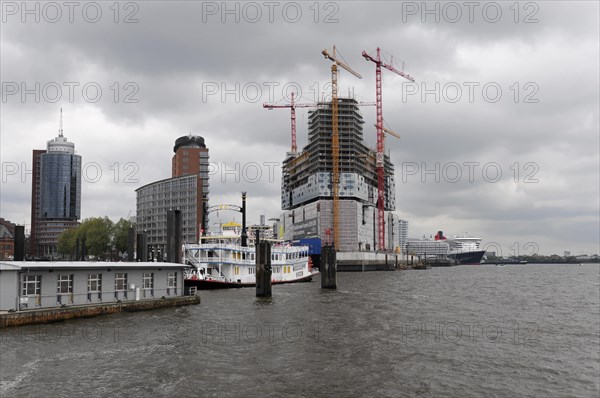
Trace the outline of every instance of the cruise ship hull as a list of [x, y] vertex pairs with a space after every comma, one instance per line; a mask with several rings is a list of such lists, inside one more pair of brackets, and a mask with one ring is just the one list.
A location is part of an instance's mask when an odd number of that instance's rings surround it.
[[454, 261], [456, 265], [479, 265], [486, 251], [483, 250], [481, 251], [462, 252], [452, 253], [449, 254], [449, 258]]

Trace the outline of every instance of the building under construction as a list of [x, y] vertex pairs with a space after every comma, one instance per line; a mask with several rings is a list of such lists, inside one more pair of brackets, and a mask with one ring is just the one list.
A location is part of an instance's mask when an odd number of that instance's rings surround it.
[[[332, 155], [332, 107], [330, 102], [318, 104], [315, 110], [309, 111], [308, 144], [299, 152], [288, 152], [283, 164], [282, 187], [282, 208], [284, 212], [279, 222], [279, 236], [287, 240], [294, 240], [306, 238], [321, 238], [324, 243], [332, 241], [333, 232]], [[339, 130], [339, 207], [340, 211], [338, 251], [375, 251], [377, 246], [378, 226], [377, 207], [378, 191], [377, 158], [375, 150], [366, 146], [363, 139], [363, 126], [364, 122], [356, 101], [350, 98], [339, 98], [338, 126]], [[384, 194], [385, 220], [385, 247], [392, 250], [398, 247], [398, 217], [392, 212], [395, 208], [395, 192], [394, 169], [388, 155], [384, 155], [384, 161], [386, 190]]]

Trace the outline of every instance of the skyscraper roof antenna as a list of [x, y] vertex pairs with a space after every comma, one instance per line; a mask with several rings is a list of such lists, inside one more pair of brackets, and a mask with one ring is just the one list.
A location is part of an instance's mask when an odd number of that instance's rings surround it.
[[63, 125], [62, 110], [62, 106], [60, 109], [60, 117], [59, 132], [59, 136], [62, 137], [63, 137]]

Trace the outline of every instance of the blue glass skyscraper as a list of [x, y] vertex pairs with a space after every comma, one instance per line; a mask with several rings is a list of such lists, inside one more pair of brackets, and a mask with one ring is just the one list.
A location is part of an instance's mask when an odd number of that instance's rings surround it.
[[[60, 136], [48, 142], [48, 148], [46, 153], [41, 156], [41, 217], [48, 219], [64, 219], [79, 220], [81, 212], [81, 156], [74, 154], [74, 145], [68, 142], [65, 137]], [[70, 147], [71, 151], [67, 151]]]
[[[62, 123], [62, 109], [61, 116], [59, 135], [48, 142], [46, 151], [38, 151], [39, 161], [39, 173], [34, 179], [32, 193], [39, 192], [39, 199], [36, 194], [32, 198], [32, 241], [34, 246], [33, 250], [34, 256], [46, 258], [55, 256], [59, 236], [64, 230], [76, 227], [81, 214], [81, 156], [75, 154], [75, 146], [63, 136]], [[34, 160], [36, 154], [34, 150]], [[39, 185], [39, 190], [35, 187]]]

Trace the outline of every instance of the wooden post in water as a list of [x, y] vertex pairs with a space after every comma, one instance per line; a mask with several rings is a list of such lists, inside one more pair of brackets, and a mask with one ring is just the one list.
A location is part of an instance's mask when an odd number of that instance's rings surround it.
[[272, 275], [271, 262], [271, 244], [268, 242], [263, 242], [259, 240], [259, 232], [257, 229], [256, 234], [256, 270], [255, 274], [256, 278], [256, 297], [272, 297], [272, 283], [271, 279]]
[[146, 233], [138, 233], [137, 236], [137, 259], [135, 259], [139, 262], [147, 262], [148, 260], [148, 254], [147, 237]]
[[76, 261], [80, 261], [80, 241], [79, 237], [76, 238], [75, 251], [75, 255], [74, 260]]
[[135, 228], [131, 227], [128, 230], [128, 239], [127, 258], [127, 262], [134, 262], [134, 254], [135, 250], [134, 237], [134, 229]]
[[322, 250], [321, 275], [321, 289], [337, 289], [337, 279], [336, 275], [337, 271], [336, 258], [336, 251], [334, 246], [323, 246]]
[[167, 262], [176, 263], [182, 262], [181, 261], [181, 210], [168, 210], [167, 215], [167, 246], [166, 250], [167, 258]]
[[13, 253], [13, 257], [14, 261], [24, 261], [25, 255], [25, 241], [24, 226], [18, 224], [15, 228], [14, 244]]
[[145, 232], [143, 233], [142, 234], [142, 246], [141, 250], [142, 256], [144, 262], [148, 261], [148, 248], [147, 233]]
[[145, 261], [147, 260], [142, 258], [142, 249], [143, 239], [142, 241], [143, 234], [141, 233], [137, 233], [136, 238], [136, 261], [139, 262]]
[[174, 262], [175, 250], [175, 237], [176, 233], [175, 228], [175, 217], [173, 208], [167, 211], [166, 240], [166, 262]]
[[[242, 215], [242, 222], [241, 241], [241, 246], [246, 247], [247, 245], [247, 239], [246, 218], [246, 191], [242, 192], [242, 205], [241, 209]], [[258, 234], [257, 237], [257, 244], [258, 242]]]
[[87, 252], [86, 245], [86, 237], [85, 234], [81, 242], [81, 251], [80, 255], [81, 255], [80, 261], [86, 261]]

